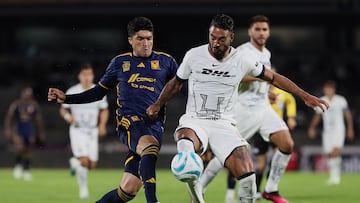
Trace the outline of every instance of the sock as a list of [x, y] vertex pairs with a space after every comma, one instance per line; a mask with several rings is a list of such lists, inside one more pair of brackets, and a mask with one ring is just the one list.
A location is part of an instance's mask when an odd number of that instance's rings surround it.
[[257, 170], [255, 172], [256, 180], [257, 192], [260, 192], [261, 184], [263, 176], [263, 171]]
[[235, 178], [232, 173], [228, 170], [227, 181], [227, 188], [229, 189], [233, 189], [235, 188], [235, 184], [236, 184]]
[[15, 165], [19, 165], [22, 164], [22, 157], [20, 153], [18, 154], [16, 154], [15, 159]]
[[336, 181], [336, 182], [340, 181], [341, 167], [341, 157], [336, 157], [332, 158], [328, 158], [328, 164], [329, 170], [330, 180]]
[[253, 203], [255, 202], [256, 186], [256, 178], [254, 172], [250, 172], [248, 173], [243, 175], [239, 177], [238, 178], [239, 186], [238, 190], [238, 194], [241, 203]]
[[125, 203], [131, 200], [136, 196], [134, 195], [132, 195], [125, 192], [119, 187], [118, 189], [115, 189], [109, 192], [103, 196], [100, 200], [96, 201], [96, 203]]
[[281, 152], [278, 150], [277, 149], [273, 156], [271, 163], [271, 166], [269, 176], [265, 187], [265, 191], [267, 192], [271, 192], [278, 191], [278, 185], [281, 178], [285, 171], [288, 164], [288, 162], [290, 158], [290, 154], [285, 154]]
[[147, 203], [153, 203], [157, 202], [156, 193], [156, 179], [155, 172], [156, 162], [159, 150], [159, 147], [155, 145], [151, 145], [146, 148], [145, 148], [141, 154], [141, 158], [139, 168], [139, 172], [144, 186], [146, 201], [147, 199]]
[[77, 179], [79, 187], [80, 192], [82, 190], [88, 190], [88, 186], [87, 182], [88, 178], [88, 168], [81, 165], [78, 168], [77, 166], [76, 173]]
[[200, 176], [199, 181], [199, 182], [203, 189], [211, 182], [216, 175], [223, 167], [223, 166], [220, 161], [220, 160], [215, 157], [214, 158], [210, 160], [207, 166], [204, 170], [202, 175]]
[[190, 151], [194, 152], [195, 150], [194, 151], [194, 146], [192, 141], [186, 138], [182, 138], [177, 141], [177, 148], [178, 152]]

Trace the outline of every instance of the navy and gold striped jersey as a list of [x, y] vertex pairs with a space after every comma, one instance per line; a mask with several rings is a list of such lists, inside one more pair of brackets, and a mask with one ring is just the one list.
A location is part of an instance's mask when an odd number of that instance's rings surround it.
[[[163, 88], [167, 82], [175, 76], [178, 66], [178, 65], [173, 57], [165, 53], [153, 51], [150, 57], [144, 58], [134, 56], [131, 52], [122, 54], [117, 56], [112, 59], [106, 70], [106, 72], [100, 80], [99, 85], [106, 89], [116, 89], [117, 99], [117, 104], [118, 108], [116, 112], [118, 117], [125, 115], [138, 115], [144, 118], [148, 118], [146, 110], [151, 104], [155, 103]], [[162, 111], [158, 118], [162, 121], [164, 120], [164, 112]]]

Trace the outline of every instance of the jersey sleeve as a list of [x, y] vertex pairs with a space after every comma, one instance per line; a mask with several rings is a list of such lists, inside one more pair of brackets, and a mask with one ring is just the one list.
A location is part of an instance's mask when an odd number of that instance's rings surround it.
[[182, 79], [183, 80], [187, 80], [189, 77], [191, 73], [190, 65], [191, 63], [191, 56], [190, 58], [191, 53], [189, 50], [185, 55], [182, 62], [179, 67], [176, 74], [178, 78]]
[[170, 66], [169, 77], [170, 79], [174, 77], [175, 76], [178, 69], [178, 65], [176, 61], [173, 57], [170, 57]]
[[116, 86], [117, 82], [117, 62], [116, 58], [113, 58], [109, 64], [104, 75], [103, 75], [98, 84], [102, 87], [106, 89], [111, 89]]
[[[61, 107], [68, 109], [70, 108], [70, 104], [63, 103], [62, 102]], [[71, 89], [68, 89], [65, 93], [66, 95], [71, 94], [72, 94]]]
[[259, 61], [255, 55], [256, 54], [247, 54], [243, 59], [245, 67], [248, 69], [247, 74], [251, 76], [258, 77], [260, 77], [264, 72], [266, 67]]

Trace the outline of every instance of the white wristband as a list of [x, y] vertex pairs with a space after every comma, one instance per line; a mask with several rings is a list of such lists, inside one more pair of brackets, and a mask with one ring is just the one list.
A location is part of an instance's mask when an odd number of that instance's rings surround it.
[[64, 120], [68, 121], [70, 119], [71, 115], [71, 114], [67, 112], [64, 116], [63, 115]]

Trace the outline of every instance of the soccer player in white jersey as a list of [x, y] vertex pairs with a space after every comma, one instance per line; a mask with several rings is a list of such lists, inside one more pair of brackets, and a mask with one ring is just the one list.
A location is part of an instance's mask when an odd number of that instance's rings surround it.
[[[71, 169], [76, 174], [79, 187], [79, 196], [81, 199], [85, 199], [89, 197], [88, 184], [87, 185], [88, 173], [88, 169], [92, 169], [95, 168], [98, 160], [98, 136], [106, 136], [106, 126], [109, 114], [106, 95], [102, 100], [85, 104], [62, 104], [60, 110], [60, 114], [70, 126], [69, 131], [71, 147], [73, 155], [73, 157], [69, 160]], [[94, 86], [93, 82], [94, 78], [93, 67], [89, 64], [85, 64], [80, 67], [80, 70], [78, 77], [79, 83], [71, 87], [67, 90], [66, 94], [76, 94], [88, 90]]]
[[[328, 184], [339, 184], [341, 180], [341, 151], [344, 145], [345, 135], [347, 135], [347, 137], [350, 141], [354, 139], [354, 132], [352, 115], [348, 107], [347, 100], [343, 96], [336, 94], [336, 86], [335, 82], [331, 81], [327, 81], [323, 86], [323, 90], [324, 96], [320, 97], [327, 101], [331, 106], [330, 111], [322, 112], [316, 109], [316, 112], [310, 124], [308, 131], [308, 135], [312, 139], [316, 137], [316, 128], [320, 122], [322, 117], [323, 124], [322, 141], [323, 151], [327, 155], [328, 161], [329, 175]], [[344, 120], [346, 121], [346, 126], [344, 121]]]
[[[178, 127], [175, 131], [175, 138], [178, 152], [191, 151], [195, 151], [201, 153], [206, 151], [207, 147], [211, 148], [215, 156], [220, 160], [221, 164], [228, 168], [239, 181], [239, 187], [238, 194], [242, 203], [249, 203], [255, 201], [254, 196], [256, 192], [255, 176], [248, 144], [240, 135], [236, 122], [234, 110], [237, 103], [238, 89], [239, 84], [244, 75], [248, 74], [270, 82], [275, 85], [291, 92], [294, 92], [304, 100], [306, 104], [313, 108], [319, 106], [324, 110], [328, 107], [327, 103], [309, 94], [298, 87], [294, 83], [282, 76], [267, 69], [252, 56], [244, 57], [234, 48], [231, 45], [234, 38], [234, 21], [230, 16], [223, 14], [218, 14], [212, 19], [209, 29], [209, 43], [190, 49], [185, 55], [175, 77], [168, 82], [156, 102], [147, 108], [147, 114], [152, 118], [156, 118], [161, 106], [167, 102], [179, 92], [184, 81], [188, 79], [188, 97], [185, 114], [181, 116]], [[201, 188], [197, 181], [187, 184], [194, 203], [204, 203]]]
[[[282, 80], [286, 78], [270, 70], [271, 66], [270, 58], [272, 53], [265, 47], [267, 39], [270, 35], [269, 19], [266, 16], [258, 15], [251, 18], [248, 33], [250, 41], [241, 45], [237, 49], [240, 55], [245, 58], [249, 58], [253, 57], [263, 65], [266, 72], [270, 72], [275, 75], [270, 82], [263, 79], [263, 78], [246, 75], [242, 78], [239, 89], [235, 111], [237, 126], [241, 134], [245, 139], [249, 139], [257, 132], [261, 135], [263, 139], [276, 145], [278, 150], [274, 154], [272, 161], [268, 180], [265, 187], [265, 191], [262, 194], [263, 197], [276, 203], [287, 203], [288, 201], [280, 196], [278, 190], [278, 184], [287, 166], [294, 144], [286, 123], [280, 118], [272, 108], [268, 100], [269, 84], [280, 85], [276, 80], [280, 78], [283, 83], [291, 82]], [[199, 181], [201, 185], [204, 189], [212, 179], [223, 166], [223, 165], [216, 155], [209, 163]], [[234, 190], [227, 190], [226, 199], [232, 201], [230, 197], [234, 197]], [[293, 93], [297, 94], [297, 90]], [[281, 89], [286, 89], [280, 86]]]

